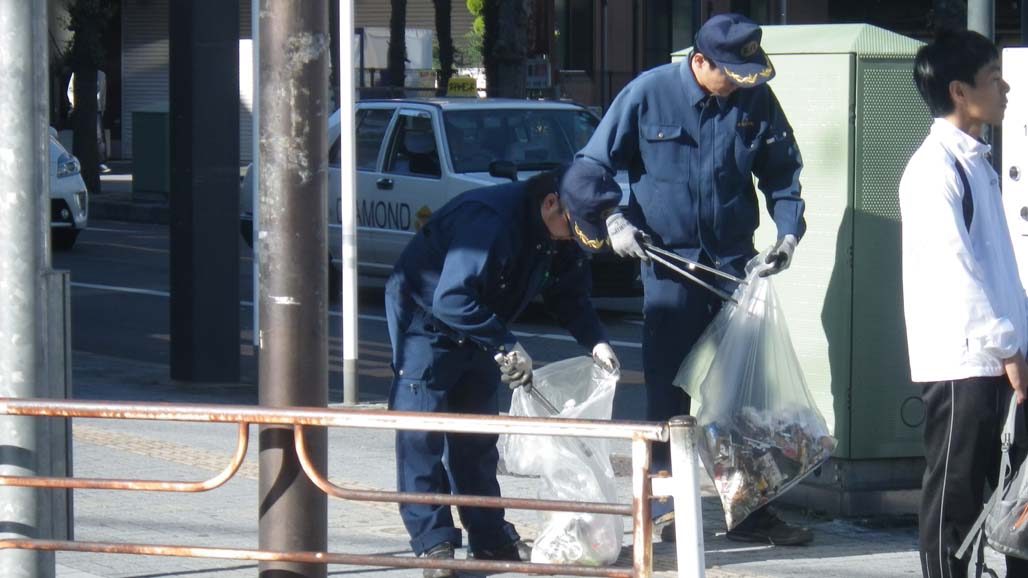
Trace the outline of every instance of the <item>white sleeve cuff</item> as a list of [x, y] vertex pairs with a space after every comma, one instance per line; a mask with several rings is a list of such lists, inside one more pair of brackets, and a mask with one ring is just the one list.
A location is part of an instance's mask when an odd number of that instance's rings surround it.
[[1008, 359], [1016, 354], [1019, 349], [1017, 333], [1012, 323], [1005, 318], [1000, 318], [977, 327], [968, 334], [968, 346], [970, 353], [983, 352], [1000, 360]]

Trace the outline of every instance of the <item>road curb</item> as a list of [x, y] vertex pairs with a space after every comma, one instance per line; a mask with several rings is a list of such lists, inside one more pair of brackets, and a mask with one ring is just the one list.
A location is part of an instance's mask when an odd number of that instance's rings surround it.
[[169, 224], [169, 209], [166, 203], [127, 202], [108, 200], [95, 196], [90, 199], [89, 213], [90, 219], [119, 221], [165, 225]]

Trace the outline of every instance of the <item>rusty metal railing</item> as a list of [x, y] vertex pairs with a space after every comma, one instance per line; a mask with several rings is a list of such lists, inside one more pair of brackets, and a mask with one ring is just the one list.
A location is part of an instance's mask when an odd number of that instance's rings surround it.
[[[0, 486], [180, 492], [207, 491], [221, 486], [236, 473], [246, 454], [249, 424], [293, 426], [297, 456], [306, 475], [325, 493], [336, 498], [360, 501], [393, 502], [573, 512], [631, 516], [633, 520], [633, 568], [572, 566], [568, 565], [468, 560], [438, 560], [400, 556], [360, 555], [326, 552], [290, 552], [129, 543], [109, 543], [30, 539], [0, 540], [0, 549], [22, 549], [333, 564], [407, 568], [431, 568], [486, 572], [509, 572], [626, 578], [649, 578], [652, 574], [652, 532], [650, 500], [655, 496], [674, 496], [680, 513], [677, 523], [679, 576], [704, 576], [702, 528], [695, 447], [695, 420], [687, 416], [664, 423], [370, 411], [351, 409], [295, 408], [218, 405], [79, 401], [0, 398], [0, 414], [22, 416], [239, 423], [237, 449], [225, 469], [210, 480], [197, 482], [115, 479], [89, 479], [13, 476], [0, 476]], [[632, 504], [396, 492], [345, 488], [333, 483], [319, 472], [307, 455], [304, 432], [307, 427], [337, 427], [467, 433], [566, 436], [632, 440]], [[672, 441], [672, 460], [679, 477], [672, 479], [666, 473], [650, 476], [651, 443]]]

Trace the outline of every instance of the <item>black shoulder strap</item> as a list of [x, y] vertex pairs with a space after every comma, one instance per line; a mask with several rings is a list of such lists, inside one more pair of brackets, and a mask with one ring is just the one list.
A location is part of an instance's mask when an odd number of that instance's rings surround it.
[[973, 199], [968, 178], [962, 166], [959, 161], [954, 160], [954, 166], [957, 172], [963, 187], [962, 203], [965, 226], [969, 233], [974, 211]]

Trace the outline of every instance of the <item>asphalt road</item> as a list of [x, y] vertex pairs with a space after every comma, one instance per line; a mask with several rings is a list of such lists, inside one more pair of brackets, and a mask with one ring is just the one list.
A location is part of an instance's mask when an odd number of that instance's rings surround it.
[[[162, 364], [169, 363], [169, 230], [167, 226], [132, 223], [93, 221], [71, 251], [54, 253], [53, 268], [71, 270], [72, 296], [72, 350]], [[601, 299], [596, 302], [623, 366], [623, 376], [615, 406], [615, 419], [642, 419], [643, 406], [640, 299]], [[370, 285], [361, 287], [359, 302], [359, 377], [361, 402], [383, 402], [387, 397], [391, 377], [389, 339], [385, 324], [381, 289]], [[538, 365], [587, 353], [537, 307], [530, 307], [513, 328]], [[241, 382], [257, 386], [257, 366], [252, 343], [253, 311], [252, 253], [240, 239], [240, 330]], [[330, 403], [342, 400], [342, 354], [340, 303], [330, 304]]]

